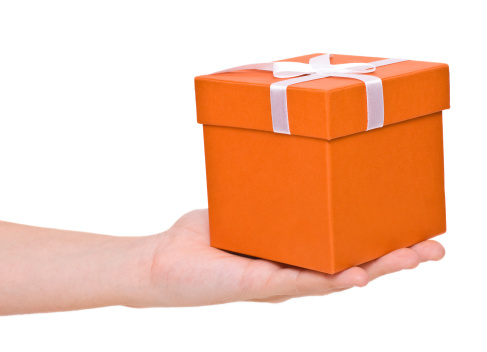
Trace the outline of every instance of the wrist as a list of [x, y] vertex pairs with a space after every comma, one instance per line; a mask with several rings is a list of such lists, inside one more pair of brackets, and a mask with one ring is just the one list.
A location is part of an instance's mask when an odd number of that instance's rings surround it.
[[117, 263], [113, 268], [112, 284], [109, 290], [112, 292], [114, 305], [119, 305], [136, 308], [140, 308], [148, 306], [148, 300], [151, 290], [151, 269], [153, 261], [155, 249], [157, 245], [157, 236], [144, 236], [140, 237], [116, 237], [113, 245], [116, 253], [115, 258]]

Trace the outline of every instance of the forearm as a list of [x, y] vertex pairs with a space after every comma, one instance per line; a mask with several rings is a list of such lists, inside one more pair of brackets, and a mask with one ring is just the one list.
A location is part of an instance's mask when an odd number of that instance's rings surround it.
[[82, 309], [116, 305], [137, 305], [137, 299], [147, 283], [154, 247], [150, 245], [151, 237], [118, 237], [34, 227], [4, 222], [0, 222], [0, 315], [18, 314]]

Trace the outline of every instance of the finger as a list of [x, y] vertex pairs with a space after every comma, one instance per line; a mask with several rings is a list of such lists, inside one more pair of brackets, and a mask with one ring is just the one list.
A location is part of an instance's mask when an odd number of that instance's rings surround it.
[[370, 262], [360, 265], [368, 274], [371, 281], [381, 276], [406, 269], [412, 269], [418, 266], [421, 261], [419, 254], [415, 250], [408, 248], [403, 248], [394, 251]]
[[361, 268], [355, 267], [346, 270], [334, 275], [330, 275], [310, 270], [293, 268], [285, 268], [277, 270], [274, 274], [268, 281], [268, 291], [272, 296], [279, 295], [301, 296], [318, 295], [324, 295], [332, 292], [337, 289], [348, 288], [356, 286], [365, 286], [368, 282], [368, 274]]
[[295, 298], [295, 296], [291, 296], [281, 295], [279, 296], [274, 296], [266, 298], [260, 299], [255, 299], [247, 300], [247, 302], [251, 302], [268, 303], [281, 303], [289, 300], [293, 298]]
[[[293, 296], [285, 295], [280, 295], [278, 296], [274, 296], [266, 298], [260, 299], [253, 299], [247, 300], [245, 301], [252, 302], [275, 303], [281, 303], [294, 298], [298, 298], [306, 296], [310, 296], [308, 295], [291, 295]], [[330, 290], [327, 294], [336, 293], [344, 291], [349, 289], [352, 287], [347, 287], [343, 288], [338, 288]]]
[[[200, 239], [204, 244], [209, 244], [209, 228], [208, 209], [197, 209], [185, 214], [174, 223], [170, 230], [173, 229], [177, 229], [180, 235], [186, 233], [190, 235], [194, 238]], [[185, 231], [179, 231], [181, 230], [187, 230]]]
[[417, 253], [422, 263], [430, 260], [437, 261], [441, 259], [445, 256], [445, 249], [441, 244], [436, 241], [432, 240], [426, 240], [428, 241], [421, 242], [410, 247], [413, 250]]
[[[294, 298], [298, 298], [303, 297], [309, 295], [291, 295], [293, 296], [287, 295], [279, 295], [277, 296], [272, 296], [267, 298], [257, 299], [252, 299], [246, 300], [244, 301], [252, 302], [273, 303], [281, 303]], [[347, 287], [345, 288], [339, 288], [330, 290], [327, 294], [341, 292], [350, 288], [351, 287]]]

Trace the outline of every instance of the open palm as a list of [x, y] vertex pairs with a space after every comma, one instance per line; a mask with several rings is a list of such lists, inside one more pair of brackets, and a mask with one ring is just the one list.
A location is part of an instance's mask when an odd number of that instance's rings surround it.
[[280, 302], [296, 297], [312, 295], [323, 295], [344, 290], [356, 286], [365, 286], [368, 282], [386, 274], [416, 267], [422, 262], [441, 259], [444, 255], [444, 248], [438, 242], [430, 240], [419, 243], [411, 247], [397, 250], [377, 259], [359, 266], [331, 275], [290, 266], [265, 260], [248, 258], [236, 255], [211, 247], [209, 239], [208, 214], [207, 210], [195, 210], [183, 216], [167, 231], [156, 236], [155, 246], [150, 278], [153, 295], [151, 305], [166, 306], [194, 306], [216, 304], [238, 301]]

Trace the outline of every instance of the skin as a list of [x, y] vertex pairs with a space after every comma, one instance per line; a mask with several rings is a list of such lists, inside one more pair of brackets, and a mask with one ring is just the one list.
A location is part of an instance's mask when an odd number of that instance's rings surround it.
[[373, 261], [346, 270], [334, 275], [330, 275], [259, 259], [254, 259], [235, 255], [210, 247], [207, 210], [195, 210], [183, 216], [168, 230], [157, 235], [137, 237], [120, 237], [34, 227], [0, 221], [0, 315], [5, 315], [74, 310], [117, 305], [140, 308], [149, 307], [173, 307], [211, 305], [239, 301], [269, 302], [276, 303], [303, 296], [325, 295], [354, 287], [362, 287], [380, 276], [406, 269], [413, 269], [422, 262], [441, 259], [445, 254], [443, 246], [435, 241], [425, 241], [408, 248], [399, 249]]

